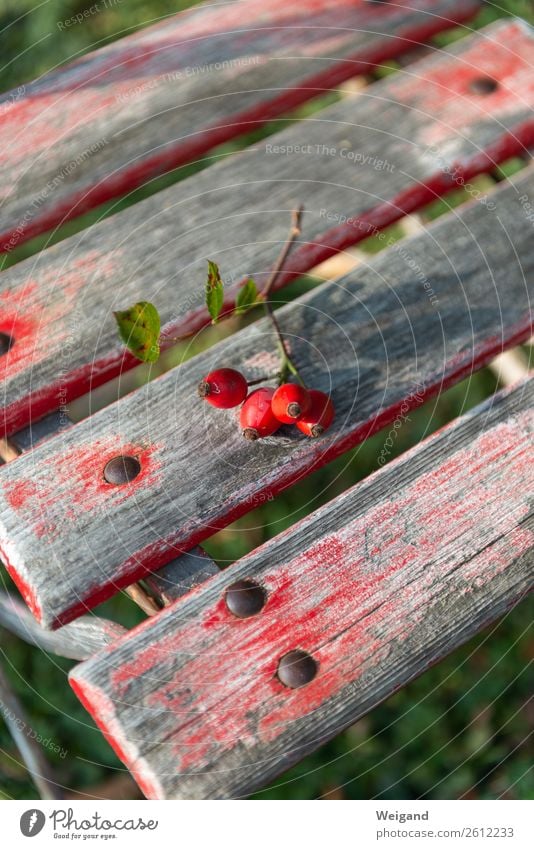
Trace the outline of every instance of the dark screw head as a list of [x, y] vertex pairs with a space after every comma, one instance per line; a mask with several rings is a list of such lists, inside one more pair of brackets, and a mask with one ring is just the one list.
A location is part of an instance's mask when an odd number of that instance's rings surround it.
[[14, 341], [12, 337], [5, 333], [0, 332], [0, 355], [4, 354], [8, 352], [12, 346]]
[[277, 675], [282, 684], [290, 688], [299, 688], [309, 683], [317, 674], [318, 665], [312, 656], [301, 650], [294, 650], [289, 652], [280, 659], [277, 672]]
[[227, 588], [225, 594], [225, 600], [227, 607], [232, 614], [240, 618], [247, 618], [260, 612], [266, 603], [266, 592], [260, 585], [251, 580], [244, 579], [236, 582]]
[[108, 462], [104, 469], [104, 479], [109, 483], [115, 485], [123, 485], [135, 479], [141, 470], [141, 465], [136, 457], [124, 455], [119, 455]]
[[494, 79], [490, 77], [481, 77], [470, 80], [469, 88], [472, 93], [482, 95], [493, 93], [498, 87], [498, 82]]

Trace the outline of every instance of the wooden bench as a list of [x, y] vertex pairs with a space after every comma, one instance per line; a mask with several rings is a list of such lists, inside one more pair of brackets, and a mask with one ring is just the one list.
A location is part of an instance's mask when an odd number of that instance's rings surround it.
[[[530, 167], [411, 236], [390, 244], [384, 228], [458, 186], [475, 190], [470, 180], [534, 146], [533, 32], [521, 21], [502, 21], [418, 60], [265, 139], [7, 270], [0, 276], [4, 459], [0, 474], [0, 556], [37, 621], [24, 617], [16, 601], [0, 601], [0, 621], [50, 649], [82, 661], [69, 675], [73, 688], [148, 798], [217, 798], [249, 794], [338, 732], [519, 601], [532, 581], [533, 380], [506, 390], [388, 465], [388, 436], [404, 415], [532, 334], [534, 168]], [[349, 2], [288, 4], [247, 2], [201, 7], [97, 52], [28, 87], [2, 118], [0, 137], [13, 142], [1, 229], [4, 250], [188, 160], [370, 68], [476, 12], [478, 3], [421, 0], [397, 5]], [[373, 259], [293, 300], [276, 313], [304, 377], [333, 396], [336, 422], [321, 439], [310, 441], [285, 432], [250, 446], [236, 432], [235, 413], [201, 406], [194, 388], [214, 364], [240, 367], [251, 379], [276, 366], [275, 337], [267, 320], [257, 321], [73, 426], [65, 405], [132, 367], [136, 361], [119, 346], [111, 312], [141, 298], [157, 302], [168, 336], [195, 332], [209, 322], [199, 286], [208, 257], [219, 262], [229, 280], [228, 306], [249, 273], [261, 284], [268, 278], [285, 237], [290, 210], [300, 202], [305, 208], [302, 232], [277, 283], [277, 289], [368, 237], [390, 246]], [[197, 545], [233, 520], [381, 430], [385, 436], [379, 471], [222, 572]], [[124, 587], [153, 615], [131, 632], [85, 613]], [[102, 468], [117, 455], [136, 455], [142, 473], [121, 488], [106, 485]], [[236, 585], [244, 596], [260, 592], [262, 603], [254, 616], [238, 618], [227, 607], [227, 592]], [[27, 151], [16, 148], [22, 118], [36, 129]], [[30, 154], [43, 167], [23, 165]]]

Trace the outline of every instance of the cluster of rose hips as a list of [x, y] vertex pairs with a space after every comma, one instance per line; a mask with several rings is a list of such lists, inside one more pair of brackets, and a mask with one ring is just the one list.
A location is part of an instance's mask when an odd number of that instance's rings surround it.
[[199, 396], [215, 407], [227, 409], [241, 405], [239, 420], [243, 436], [247, 439], [254, 440], [272, 435], [283, 424], [295, 424], [298, 429], [307, 436], [314, 438], [323, 434], [331, 424], [334, 418], [334, 408], [331, 400], [326, 394], [318, 390], [309, 390], [296, 383], [284, 383], [276, 389], [265, 387], [254, 389], [249, 392], [249, 384], [246, 379], [239, 371], [229, 368], [221, 368], [209, 373], [200, 383], [198, 388]]

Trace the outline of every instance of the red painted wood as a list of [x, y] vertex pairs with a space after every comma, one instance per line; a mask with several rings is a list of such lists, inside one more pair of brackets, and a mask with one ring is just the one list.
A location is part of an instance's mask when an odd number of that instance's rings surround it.
[[[448, 166], [445, 172], [437, 170], [424, 179], [411, 181], [400, 191], [387, 193], [387, 174], [377, 174], [377, 197], [367, 210], [351, 217], [351, 210], [343, 208], [349, 219], [346, 223], [314, 232], [297, 247], [276, 286], [280, 287], [323, 260], [366, 237], [470, 179], [534, 145], [534, 76], [530, 60], [533, 43], [531, 31], [515, 21], [479, 33], [459, 56], [417, 66], [387, 81], [387, 86], [377, 89], [388, 102], [397, 100], [429, 120], [403, 145], [412, 146], [425, 158], [425, 145], [437, 145]], [[36, 366], [52, 356], [52, 350], [59, 356], [74, 321], [77, 305], [89, 285], [101, 289], [103, 282], [94, 280], [95, 275], [118, 278], [121, 267], [120, 251], [88, 249], [79, 256], [72, 242], [74, 259], [69, 257], [61, 267], [44, 268], [36, 282], [35, 275], [19, 266], [21, 276], [0, 295], [6, 311], [0, 315], [0, 330], [17, 336], [18, 344], [0, 360], [0, 376], [18, 381], [15, 396], [6, 400], [0, 428], [8, 436], [57, 407], [59, 396], [69, 402], [136, 364], [136, 360], [99, 335], [88, 353], [88, 363], [66, 366], [60, 378], [38, 380]], [[195, 332], [208, 322], [205, 308], [193, 306], [181, 319], [167, 322], [166, 332], [171, 336]], [[486, 45], [491, 53], [491, 66], [499, 87], [494, 93], [483, 96], [472, 93], [468, 85], [488, 68]], [[163, 315], [173, 315], [177, 296], [174, 282], [158, 291], [158, 304]], [[457, 156], [453, 153], [463, 140], [479, 135], [481, 140]], [[176, 187], [184, 194], [195, 191], [196, 177]], [[57, 301], [40, 293], [52, 283], [55, 293], [61, 289], [62, 297]], [[243, 202], [236, 214], [259, 202], [255, 194], [251, 201]], [[143, 275], [137, 294], [140, 299], [146, 295], [146, 281]], [[142, 204], [118, 217], [142, 212]], [[204, 256], [204, 244], [198, 245], [199, 255]], [[233, 289], [229, 293], [228, 306], [233, 302]], [[230, 264], [238, 263], [234, 256], [228, 256]], [[317, 226], [308, 220], [304, 229]], [[110, 315], [102, 315], [102, 325], [107, 321]], [[139, 223], [128, 218], [134, 228]], [[273, 139], [287, 138], [282, 133]], [[514, 42], [513, 53], [507, 45]]]
[[[332, 281], [288, 305], [278, 314], [283, 330], [295, 343], [295, 355], [306, 381], [331, 393], [337, 414], [333, 427], [319, 441], [306, 440], [291, 431], [250, 447], [238, 432], [234, 411], [220, 412], [202, 404], [195, 391], [199, 381], [216, 363], [240, 368], [250, 377], [265, 373], [265, 362], [276, 361], [274, 334], [265, 321], [254, 324], [56, 437], [0, 470], [0, 548], [5, 561], [43, 625], [57, 627], [150, 571], [156, 570], [270, 496], [279, 492], [466, 375], [531, 332], [532, 267], [531, 224], [520, 199], [532, 197], [534, 172], [527, 168], [508, 185], [502, 185], [489, 195], [493, 208], [474, 203], [434, 223], [430, 229], [380, 255], [340, 281]], [[144, 473], [122, 489], [103, 485], [101, 473], [108, 458], [125, 452], [142, 456]], [[414, 266], [432, 285], [439, 301], [434, 305], [414, 274]]]
[[[448, 427], [246, 557], [194, 593], [71, 672], [70, 680], [77, 694], [149, 798], [232, 796], [252, 792], [268, 776], [293, 763], [385, 696], [433, 663], [520, 598], [533, 576], [527, 560], [534, 548], [531, 496], [534, 485], [534, 446], [532, 442], [533, 379], [499, 396]], [[245, 620], [232, 617], [224, 603], [224, 587], [246, 576], [262, 584], [268, 599], [260, 614]], [[296, 647], [312, 654], [319, 666], [317, 677], [301, 689], [287, 690], [276, 677], [279, 658]]]
[[[206, 151], [268, 121], [347, 79], [406, 51], [444, 29], [473, 17], [479, 7], [479, 0], [407, 0], [402, 4], [375, 4], [360, 0], [307, 0], [293, 7], [284, 0], [248, 0], [244, 2], [198, 7], [84, 57], [26, 87], [22, 96], [10, 92], [0, 99], [0, 167], [5, 179], [0, 195], [4, 216], [0, 209], [0, 251], [9, 251], [28, 239], [144, 183], [159, 174], [201, 157]], [[174, 124], [166, 128], [164, 113], [193, 98], [198, 102], [221, 97], [217, 79], [233, 61], [243, 78], [264, 66], [263, 90], [257, 89], [257, 104], [241, 106], [229, 96], [227, 109], [215, 122], [205, 115], [200, 122], [182, 126], [179, 139]], [[27, 201], [44, 193], [35, 207], [30, 203], [31, 215], [5, 215], [33, 163], [37, 163]], [[276, 78], [270, 83], [269, 59], [290, 57], [283, 86]], [[143, 150], [143, 123], [148, 116], [162, 126], [156, 142]], [[151, 93], [163, 82], [169, 93], [168, 100], [150, 115]], [[294, 58], [306, 55], [311, 59], [326, 57], [319, 71], [296, 66], [291, 80]], [[73, 178], [64, 170], [87, 150], [83, 169], [73, 168]], [[366, 33], [369, 44], [351, 45], [350, 33]], [[130, 98], [132, 102], [131, 116], [119, 114]], [[132, 138], [138, 139], [139, 153], [132, 158]], [[230, 74], [224, 96], [229, 95], [235, 82]], [[260, 81], [252, 75], [250, 87], [257, 88]], [[120, 134], [129, 143], [113, 144]], [[46, 188], [57, 177], [60, 187]], [[202, 74], [190, 73], [201, 65]], [[140, 109], [138, 91], [144, 102]]]

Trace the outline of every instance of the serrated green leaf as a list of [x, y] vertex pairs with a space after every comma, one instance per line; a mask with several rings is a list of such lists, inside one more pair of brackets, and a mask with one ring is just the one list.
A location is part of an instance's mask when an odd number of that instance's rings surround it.
[[215, 325], [218, 319], [223, 306], [224, 298], [224, 287], [217, 264], [208, 260], [208, 275], [206, 285], [206, 304], [212, 321]]
[[249, 310], [251, 307], [255, 305], [258, 299], [258, 291], [255, 282], [252, 278], [249, 278], [239, 291], [236, 299], [235, 312], [237, 315], [242, 314]]
[[149, 302], [142, 301], [125, 310], [114, 312], [121, 340], [133, 355], [143, 362], [157, 362], [160, 352], [159, 340], [160, 334], [160, 316], [155, 306]]

